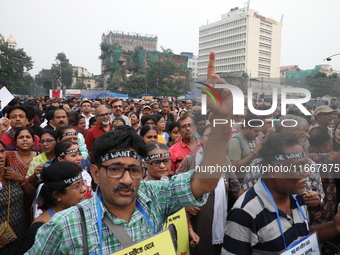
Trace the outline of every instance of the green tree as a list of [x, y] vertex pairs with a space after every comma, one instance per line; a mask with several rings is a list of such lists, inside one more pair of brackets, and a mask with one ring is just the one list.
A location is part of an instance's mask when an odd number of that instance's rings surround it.
[[184, 93], [183, 92], [186, 88], [186, 72], [182, 71], [182, 67], [178, 66], [171, 60], [164, 61], [156, 61], [150, 62], [150, 68], [147, 72], [147, 91], [152, 94], [168, 96], [173, 95], [177, 96]]
[[51, 89], [56, 89], [59, 75], [55, 73], [53, 73], [51, 69], [42, 69], [35, 77], [35, 81], [37, 85], [45, 89], [45, 93], [46, 93]]
[[0, 67], [2, 70], [0, 73], [0, 84], [6, 87], [10, 92], [20, 94], [24, 94], [25, 90], [25, 84], [23, 80], [25, 72], [31, 70], [33, 67], [33, 62], [29, 56], [25, 52], [23, 49], [17, 49], [9, 48], [7, 43], [3, 43], [5, 44], [0, 44]]
[[306, 78], [307, 84], [311, 87], [312, 91], [312, 97], [318, 97], [326, 95], [338, 97], [340, 96], [340, 80], [338, 74], [335, 73], [331, 75], [327, 76], [327, 74], [321, 72], [317, 72], [314, 76], [307, 76]]
[[57, 60], [60, 62], [57, 64], [53, 64], [51, 69], [53, 73], [59, 77], [59, 80], [61, 88], [65, 88], [67, 89], [71, 88], [72, 85], [73, 71], [72, 65], [70, 64], [68, 59], [67, 59], [65, 54], [62, 52], [63, 53], [58, 53], [55, 60]]
[[75, 89], [87, 89], [87, 88], [86, 84], [80, 81], [77, 81], [74, 86]]
[[146, 90], [146, 83], [145, 85], [146, 80], [146, 76], [144, 75], [137, 75], [135, 76], [131, 76], [123, 81], [121, 84], [121, 89], [122, 93], [124, 93], [128, 94], [132, 96], [136, 96], [140, 94], [144, 94]]

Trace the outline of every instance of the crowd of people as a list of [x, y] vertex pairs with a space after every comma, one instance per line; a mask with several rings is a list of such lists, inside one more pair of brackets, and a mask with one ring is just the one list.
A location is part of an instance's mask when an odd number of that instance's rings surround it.
[[[0, 218], [1, 228], [6, 221], [16, 237], [6, 243], [0, 238], [0, 254], [110, 254], [123, 248], [132, 243], [140, 241], [161, 231], [166, 217], [185, 207], [192, 254], [274, 254], [297, 247], [301, 241], [317, 232], [322, 254], [335, 254], [339, 246], [340, 216], [337, 212], [337, 206], [340, 201], [340, 181], [337, 175], [340, 171], [340, 112], [326, 105], [310, 108], [310, 116], [302, 114], [297, 107], [288, 106], [287, 115], [281, 116], [276, 110], [272, 115], [261, 116], [253, 115], [246, 106], [244, 115], [232, 115], [232, 96], [229, 90], [219, 89], [224, 105], [219, 106], [208, 100], [209, 113], [201, 116], [201, 105], [190, 99], [171, 102], [165, 99], [155, 99], [148, 101], [87, 99], [71, 98], [65, 99], [38, 97], [24, 100], [14, 99], [1, 110], [0, 133]], [[214, 73], [214, 54], [211, 53], [208, 71], [209, 84], [226, 83]], [[233, 166], [235, 171], [212, 172], [196, 170], [212, 166]], [[111, 231], [110, 224], [120, 226], [130, 237], [122, 243], [119, 234]], [[226, 119], [234, 125], [215, 125], [214, 119]], [[271, 167], [281, 171], [263, 171]], [[261, 109], [268, 109], [262, 104]]]

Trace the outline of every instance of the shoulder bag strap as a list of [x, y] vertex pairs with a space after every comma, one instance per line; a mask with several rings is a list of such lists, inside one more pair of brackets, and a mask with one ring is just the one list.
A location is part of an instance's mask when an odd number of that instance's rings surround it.
[[107, 215], [105, 215], [103, 219], [103, 220], [106, 225], [115, 236], [124, 248], [128, 247], [129, 246], [134, 243], [132, 239], [128, 234], [126, 230], [120, 225], [115, 224], [111, 221]]
[[84, 255], [88, 255], [89, 254], [88, 247], [88, 241], [86, 231], [86, 224], [84, 212], [82, 207], [78, 204], [76, 204], [77, 207], [80, 213], [81, 225], [82, 233], [82, 237], [84, 249]]

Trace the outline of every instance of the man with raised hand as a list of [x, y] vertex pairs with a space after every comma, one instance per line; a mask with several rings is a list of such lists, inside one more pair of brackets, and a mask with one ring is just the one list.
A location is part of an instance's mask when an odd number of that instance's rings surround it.
[[[133, 130], [118, 130], [105, 133], [96, 140], [93, 146], [93, 157], [95, 164], [90, 168], [94, 181], [98, 184], [98, 188], [93, 198], [79, 204], [84, 212], [86, 223], [86, 229], [89, 253], [109, 254], [124, 248], [116, 237], [116, 232], [112, 233], [107, 226], [108, 221], [121, 226], [130, 238], [130, 242], [138, 242], [163, 230], [164, 219], [185, 206], [200, 206], [204, 204], [209, 192], [217, 186], [221, 173], [216, 172], [212, 173], [192, 170], [186, 173], [172, 177], [170, 181], [156, 182], [141, 182], [145, 170], [142, 166], [142, 158], [147, 156], [145, 144], [140, 136]], [[27, 254], [84, 254], [84, 244], [83, 240], [80, 214], [78, 208], [72, 207], [55, 215], [48, 223], [43, 225], [39, 230], [36, 237], [36, 242]], [[217, 165], [221, 166], [225, 165], [226, 149], [230, 128], [226, 125], [219, 125], [214, 128], [208, 146], [200, 167], [205, 168]], [[218, 90], [225, 103], [221, 106], [215, 106], [212, 100], [208, 100], [207, 104], [218, 118], [230, 119], [232, 108], [232, 99], [230, 90]], [[214, 73], [215, 53], [211, 52], [208, 70], [208, 82], [214, 84], [223, 82]]]

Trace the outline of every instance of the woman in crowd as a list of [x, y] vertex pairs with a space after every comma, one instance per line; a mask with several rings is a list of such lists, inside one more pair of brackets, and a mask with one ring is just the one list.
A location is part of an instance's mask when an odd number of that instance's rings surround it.
[[165, 122], [163, 115], [159, 114], [155, 114], [157, 122], [156, 123], [157, 134], [159, 138], [158, 141], [158, 142], [163, 143], [167, 143], [169, 140], [169, 134], [168, 134], [165, 132], [164, 132], [166, 124], [166, 120]]
[[[224, 173], [214, 191], [210, 192], [207, 203], [202, 208], [194, 207], [187, 207], [186, 210], [191, 216], [194, 231], [199, 235], [200, 241], [198, 245], [196, 245], [193, 255], [209, 254], [212, 255], [220, 255], [224, 236], [224, 228], [226, 221], [228, 206], [228, 189], [232, 192], [234, 199], [237, 199], [240, 188], [240, 184], [235, 174], [229, 173]], [[204, 129], [201, 138], [202, 148], [196, 153], [185, 157], [176, 172], [176, 174], [185, 172], [193, 169], [201, 163], [205, 149], [209, 140], [210, 135], [212, 131], [212, 125], [207, 125]]]
[[144, 180], [146, 181], [151, 180], [160, 180], [162, 176], [170, 177], [170, 166], [171, 160], [168, 154], [168, 149], [165, 144], [156, 142], [155, 142], [147, 144], [147, 146], [148, 158], [145, 160], [147, 168], [147, 175]]
[[158, 140], [157, 130], [154, 126], [148, 125], [147, 125], [143, 127], [140, 132], [140, 137], [141, 135], [143, 139], [146, 144], [152, 143], [153, 142], [157, 142]]
[[55, 157], [54, 152], [54, 148], [57, 142], [57, 135], [56, 131], [52, 130], [45, 130], [41, 136], [39, 142], [43, 151], [43, 153], [42, 153], [37, 156], [33, 158], [29, 166], [29, 169], [26, 175], [26, 178], [29, 178], [29, 182], [31, 183], [35, 183], [38, 181], [41, 170], [44, 164], [49, 160], [50, 160]]
[[46, 168], [41, 176], [41, 181], [43, 184], [41, 188], [39, 198], [41, 197], [42, 201], [41, 209], [44, 211], [38, 218], [36, 218], [25, 235], [21, 247], [21, 254], [25, 253], [26, 251], [30, 249], [34, 242], [36, 233], [41, 226], [46, 223], [49, 222], [53, 215], [58, 212], [66, 209], [84, 200], [86, 191], [87, 190], [81, 174], [82, 170], [80, 166], [74, 163], [68, 162], [58, 162]]
[[33, 150], [32, 152], [32, 148], [34, 144], [34, 135], [31, 129], [30, 129], [26, 127], [22, 127], [17, 130], [14, 137], [15, 139], [17, 150], [15, 151], [6, 151], [6, 166], [15, 168], [19, 170], [21, 174], [25, 177], [27, 173], [30, 164], [33, 158], [39, 154]]
[[96, 118], [95, 117], [91, 117], [89, 121], [89, 129], [93, 128], [94, 126], [98, 124]]
[[[7, 244], [2, 248], [0, 248], [0, 254], [7, 255], [18, 254], [21, 244], [22, 237], [29, 226], [29, 220], [25, 212], [24, 205], [24, 195], [34, 198], [34, 187], [27, 182], [22, 174], [18, 170], [11, 168], [5, 167], [6, 160], [5, 153], [4, 144], [0, 141], [0, 224], [1, 224], [7, 221], [11, 227], [18, 238], [14, 241]], [[9, 215], [8, 212], [8, 207], [9, 209]]]
[[[59, 127], [57, 130], [57, 142], [59, 142], [65, 140], [70, 140], [74, 142], [78, 143], [80, 150], [83, 156], [84, 160], [87, 160], [88, 154], [88, 152], [85, 144], [84, 137], [80, 134], [79, 134], [74, 126], [66, 125], [65, 126]], [[90, 169], [88, 165], [85, 169], [89, 171]], [[85, 166], [86, 165], [82, 165], [83, 167], [84, 168]]]
[[84, 127], [80, 125], [79, 126], [79, 121], [80, 117], [79, 113], [73, 111], [69, 111], [68, 113], [67, 111], [68, 124], [72, 126], [76, 129], [78, 133], [81, 133], [84, 137], [86, 133]]
[[[53, 163], [57, 162], [66, 161], [70, 162], [75, 163], [81, 166], [81, 161], [83, 160], [81, 152], [80, 152], [78, 144], [72, 141], [68, 140], [64, 140], [60, 142], [55, 146], [54, 154], [55, 152], [55, 159]], [[91, 185], [92, 178], [87, 171], [83, 169], [82, 172], [83, 178], [86, 182], [88, 186], [92, 186]]]
[[79, 117], [79, 121], [78, 125], [84, 128], [84, 131], [86, 126], [85, 117], [81, 115], [80, 115]]
[[129, 117], [131, 121], [131, 125], [136, 131], [136, 132], [140, 130], [139, 119], [139, 114], [138, 116], [135, 112], [131, 112], [129, 115]]
[[[145, 160], [147, 168], [147, 175], [144, 179], [144, 181], [154, 180], [153, 181], [159, 180], [163, 177], [168, 177], [163, 180], [170, 180], [170, 166], [171, 160], [168, 153], [168, 149], [164, 143], [154, 142], [147, 144], [147, 157]], [[188, 227], [191, 245], [197, 244], [201, 238], [197, 235], [194, 231], [189, 220], [188, 222]]]
[[179, 119], [185, 114], [186, 114], [187, 111], [185, 110], [181, 110], [178, 114], [178, 119]]
[[169, 142], [166, 143], [166, 146], [169, 148], [173, 145], [180, 141], [182, 137], [181, 136], [179, 132], [178, 123], [176, 122], [172, 122], [169, 126]]
[[126, 125], [126, 123], [124, 119], [122, 118], [115, 118], [112, 123], [112, 127], [115, 128], [121, 125]]

